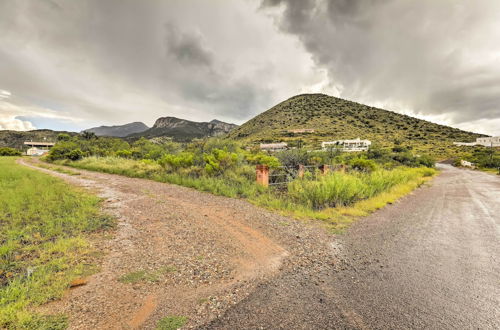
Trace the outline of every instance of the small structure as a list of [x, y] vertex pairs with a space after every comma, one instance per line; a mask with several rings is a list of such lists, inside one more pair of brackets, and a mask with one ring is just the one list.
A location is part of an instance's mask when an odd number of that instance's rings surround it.
[[475, 167], [473, 163], [465, 160], [461, 160], [460, 162], [461, 166], [466, 167], [473, 168]]
[[288, 149], [287, 143], [282, 142], [280, 143], [261, 144], [260, 145], [260, 149], [263, 151], [268, 151], [272, 152], [285, 150]]
[[453, 142], [454, 145], [461, 146], [475, 146], [496, 147], [500, 147], [500, 136], [496, 136], [498, 137], [485, 137], [477, 138], [475, 142]]
[[27, 155], [32, 156], [41, 156], [49, 152], [50, 151], [48, 150], [56, 144], [52, 142], [39, 142], [28, 141], [24, 142], [24, 145], [30, 147], [26, 152]]
[[315, 131], [315, 129], [291, 129], [286, 132], [291, 133], [298, 134], [301, 133], [314, 133]]
[[371, 145], [371, 141], [367, 140], [362, 140], [359, 138], [352, 140], [340, 140], [324, 142], [323, 141], [321, 145], [323, 150], [327, 150], [333, 148], [339, 149], [339, 150], [348, 152], [363, 151], [367, 151]]

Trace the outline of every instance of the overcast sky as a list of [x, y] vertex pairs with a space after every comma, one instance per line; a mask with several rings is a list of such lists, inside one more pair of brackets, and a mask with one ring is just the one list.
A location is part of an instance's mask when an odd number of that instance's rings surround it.
[[240, 124], [281, 101], [299, 93], [321, 92], [473, 131], [500, 136], [500, 0], [338, 0], [326, 1], [304, 0], [201, 0], [197, 1], [67, 0], [0, 0], [0, 129], [25, 129], [42, 128], [78, 130], [90, 127], [140, 121], [150, 125], [160, 116], [174, 116], [197, 121], [221, 120]]

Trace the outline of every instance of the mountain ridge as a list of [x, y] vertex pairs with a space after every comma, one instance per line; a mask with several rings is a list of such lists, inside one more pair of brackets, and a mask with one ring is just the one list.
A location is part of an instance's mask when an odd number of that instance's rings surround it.
[[209, 122], [197, 122], [170, 116], [158, 118], [150, 129], [139, 133], [132, 134], [126, 137], [128, 139], [136, 139], [142, 137], [148, 138], [165, 137], [169, 137], [179, 141], [187, 141], [196, 138], [201, 138], [225, 135], [238, 126], [235, 124], [223, 122], [216, 119]]
[[95, 127], [84, 130], [83, 132], [90, 132], [94, 133], [98, 136], [124, 137], [125, 137], [131, 134], [142, 132], [150, 128], [142, 122], [133, 122], [126, 124], [122, 125], [104, 126]]

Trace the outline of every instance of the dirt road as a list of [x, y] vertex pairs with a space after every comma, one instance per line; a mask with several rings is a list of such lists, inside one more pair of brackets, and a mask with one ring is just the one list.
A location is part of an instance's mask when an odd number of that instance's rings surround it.
[[346, 234], [339, 237], [332, 246], [337, 251], [338, 261], [334, 266], [326, 264], [311, 266], [284, 272], [256, 289], [252, 294], [205, 328], [218, 329], [319, 329], [346, 328], [377, 329], [500, 329], [500, 178], [480, 172], [456, 169], [442, 164], [443, 173], [432, 182], [431, 186], [418, 190], [411, 195], [356, 223]]
[[71, 169], [74, 175], [63, 174], [49, 169], [37, 167], [41, 164], [34, 159], [20, 159], [19, 163], [61, 178], [72, 184], [89, 189], [105, 199], [104, 209], [118, 219], [117, 229], [110, 239], [97, 242], [102, 253], [100, 271], [87, 279], [86, 285], [69, 290], [63, 299], [45, 306], [43, 311], [50, 313], [63, 313], [69, 316], [70, 329], [154, 329], [161, 318], [168, 316], [186, 316], [189, 320], [186, 327], [191, 328], [205, 323], [223, 314], [225, 310], [241, 301], [260, 284], [285, 270], [312, 264], [332, 263], [334, 253], [330, 245], [334, 238], [315, 223], [307, 224], [283, 217], [254, 206], [245, 201], [217, 196], [178, 186], [108, 174]]

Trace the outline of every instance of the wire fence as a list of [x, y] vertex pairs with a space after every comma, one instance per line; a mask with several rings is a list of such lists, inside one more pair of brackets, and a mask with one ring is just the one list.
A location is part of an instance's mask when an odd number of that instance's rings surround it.
[[319, 169], [317, 166], [281, 166], [271, 169], [269, 177], [269, 185], [272, 186], [286, 188], [287, 184], [292, 181], [303, 175], [316, 176]]

